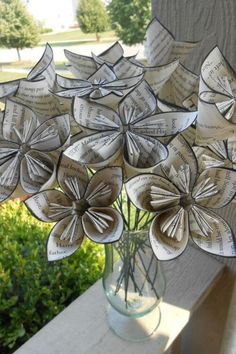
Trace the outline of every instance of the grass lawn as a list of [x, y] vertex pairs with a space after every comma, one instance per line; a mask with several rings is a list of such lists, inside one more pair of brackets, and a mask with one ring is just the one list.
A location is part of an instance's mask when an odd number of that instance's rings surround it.
[[[85, 34], [79, 29], [75, 29], [77, 30], [73, 30], [64, 32], [51, 33], [43, 34], [41, 36], [40, 44], [45, 44], [46, 42], [51, 43], [60, 42], [64, 42], [66, 43], [70, 41], [86, 42], [86, 40], [92, 40], [96, 41], [96, 34], [94, 33]], [[101, 38], [101, 41], [103, 41], [111, 38], [115, 40], [116, 38], [114, 31], [108, 31], [100, 34]]]
[[4, 72], [1, 72], [0, 70], [0, 83], [2, 82], [9, 81], [25, 77], [25, 75], [21, 73]]
[[[5, 65], [3, 65], [4, 69], [25, 69], [29, 70], [38, 62], [36, 61], [19, 61], [21, 62], [17, 62], [9, 63]], [[67, 68], [65, 64], [67, 63], [67, 59], [65, 57], [65, 61], [57, 62], [55, 62], [56, 71], [57, 70], [66, 70]], [[0, 76], [1, 78], [1, 74], [9, 74], [4, 72], [5, 73], [0, 72]], [[20, 74], [18, 75], [24, 76], [24, 74]]]

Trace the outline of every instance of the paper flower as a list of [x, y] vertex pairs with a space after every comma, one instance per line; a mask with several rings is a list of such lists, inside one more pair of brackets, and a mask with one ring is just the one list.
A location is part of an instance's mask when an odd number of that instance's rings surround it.
[[104, 164], [107, 164], [122, 154], [126, 162], [131, 166], [139, 169], [150, 168], [158, 164], [167, 157], [167, 148], [156, 138], [169, 135], [173, 135], [185, 129], [195, 121], [196, 117], [196, 112], [174, 112], [157, 114], [151, 115], [155, 112], [156, 106], [156, 100], [148, 84], [144, 81], [130, 93], [121, 101], [117, 112], [107, 107], [83, 100], [84, 99], [75, 98], [73, 106], [73, 112], [76, 122], [84, 129], [88, 129], [95, 132], [93, 135], [89, 135], [79, 140], [66, 150], [65, 154], [71, 158], [94, 167], [100, 167]]
[[31, 70], [28, 75], [26, 79], [22, 78], [22, 79], [15, 80], [3, 83], [0, 83], [0, 101], [4, 102], [6, 98], [12, 97], [17, 91], [19, 87], [21, 80], [28, 81], [36, 81], [44, 78], [46, 85], [48, 89], [53, 90], [57, 88], [56, 83], [56, 79], [55, 66], [53, 58], [53, 52], [51, 46], [48, 44], [46, 44], [44, 52], [42, 56], [38, 62]]
[[57, 150], [62, 147], [68, 140], [70, 135], [69, 116], [65, 115], [54, 117], [40, 124], [34, 112], [30, 109], [11, 100], [7, 100], [3, 120], [3, 138], [5, 139], [0, 141], [0, 200], [1, 202], [8, 198], [15, 190], [19, 182], [23, 190], [28, 194], [36, 192], [50, 184], [54, 181], [54, 177], [55, 163], [47, 153]]
[[64, 50], [65, 55], [68, 60], [70, 65], [69, 67], [71, 71], [76, 78], [83, 79], [88, 79], [97, 69], [102, 64], [106, 63], [110, 66], [112, 66], [122, 58], [124, 52], [122, 47], [119, 42], [115, 42], [112, 46], [98, 56], [92, 53], [92, 57], [87, 56], [71, 52], [67, 50]]
[[124, 90], [128, 90], [136, 85], [142, 80], [143, 76], [142, 74], [137, 76], [126, 78], [119, 80], [116, 76], [113, 70], [106, 64], [102, 64], [100, 68], [86, 80], [72, 79], [64, 77], [57, 75], [57, 81], [59, 86], [65, 90], [55, 93], [60, 97], [67, 97], [71, 98], [76, 96], [77, 97], [89, 98], [95, 100], [99, 99], [108, 95], [112, 94], [121, 98], [124, 94]]
[[204, 145], [211, 144], [217, 141], [222, 141], [236, 136], [236, 113], [235, 109], [236, 95], [236, 75], [217, 46], [209, 54], [203, 63], [201, 69], [201, 74], [199, 100], [199, 113], [197, 123], [197, 133], [196, 140], [199, 145]]
[[166, 177], [153, 174], [144, 174], [131, 178], [126, 184], [126, 189], [129, 197], [137, 208], [152, 212], [158, 212], [151, 224], [149, 233], [151, 245], [154, 253], [159, 260], [169, 260], [177, 257], [184, 251], [190, 238], [201, 248], [207, 252], [227, 257], [232, 256], [236, 256], [236, 246], [234, 236], [230, 227], [223, 218], [213, 212], [211, 209], [220, 208], [228, 204], [233, 199], [236, 192], [236, 171], [220, 168], [212, 168], [204, 171], [198, 176], [198, 168], [196, 159], [191, 148], [179, 134], [171, 142], [168, 147], [169, 153], [168, 159], [163, 162], [162, 167]]
[[186, 58], [190, 53], [198, 44], [198, 42], [184, 42], [176, 41], [174, 37], [169, 30], [164, 27], [157, 18], [153, 18], [146, 30], [146, 35], [144, 44], [145, 50], [145, 54], [148, 61], [152, 66], [167, 64], [175, 59], [179, 59], [182, 64]]
[[197, 110], [198, 98], [198, 94], [199, 76], [187, 69], [184, 65], [180, 63], [177, 68], [172, 74], [167, 82], [162, 87], [158, 94], [159, 98], [167, 102], [189, 110]]
[[123, 231], [123, 220], [119, 212], [110, 206], [115, 200], [120, 193], [122, 185], [122, 170], [118, 167], [105, 168], [95, 173], [90, 181], [85, 167], [63, 155], [62, 155], [57, 172], [57, 178], [59, 185], [63, 192], [56, 190], [46, 190], [38, 193], [26, 200], [25, 204], [28, 208], [36, 217], [45, 222], [57, 222], [53, 228], [49, 236], [47, 246], [47, 256], [49, 261], [58, 260], [70, 256], [80, 247], [85, 235], [89, 237], [92, 241], [99, 243], [108, 243], [117, 241], [120, 237]]
[[[144, 74], [144, 78], [148, 83], [151, 87], [154, 93], [157, 95], [161, 89], [165, 84], [171, 77], [172, 75], [177, 69], [179, 65], [179, 61], [178, 60], [174, 60], [168, 64], [156, 66], [147, 66], [135, 59], [130, 59], [129, 64], [126, 64], [127, 70], [128, 73], [129, 71], [129, 66], [130, 64], [130, 70], [132, 70], [134, 65], [135, 65], [141, 69], [142, 69]], [[113, 68], [113, 69], [116, 73], [117, 71], [116, 67], [119, 65], [120, 68], [121, 64], [117, 63]], [[120, 77], [118, 72], [117, 76]]]
[[207, 168], [216, 167], [222, 167], [231, 169], [236, 170], [236, 138], [232, 138], [225, 141], [218, 141], [212, 144], [205, 147], [197, 146], [192, 147], [197, 158], [200, 169], [203, 170]]

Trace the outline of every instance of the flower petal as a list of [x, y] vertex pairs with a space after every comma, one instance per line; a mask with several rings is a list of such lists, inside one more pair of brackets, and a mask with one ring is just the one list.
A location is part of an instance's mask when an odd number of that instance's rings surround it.
[[151, 114], [155, 111], [156, 107], [156, 98], [150, 87], [146, 81], [142, 80], [140, 84], [133, 89], [128, 95], [126, 95], [119, 105], [119, 114], [124, 125], [125, 124], [131, 123], [140, 118], [145, 117]]
[[118, 157], [123, 146], [123, 135], [116, 132], [110, 131], [106, 131], [101, 133], [96, 133], [85, 137], [78, 140], [72, 145], [65, 150], [64, 154], [74, 160], [91, 167], [98, 168], [103, 167], [107, 165], [113, 161]]
[[69, 114], [65, 114], [51, 118], [42, 123], [36, 130], [32, 135], [28, 143], [32, 149], [35, 149], [46, 152], [56, 150], [60, 148], [65, 144], [68, 139], [70, 135], [70, 125]]
[[[162, 233], [160, 226], [163, 221], [164, 220], [169, 217], [170, 211], [166, 211], [156, 216], [151, 224], [149, 234], [151, 246], [154, 253], [158, 260], [170, 260], [175, 258], [181, 255], [185, 249], [187, 245], [189, 232], [188, 227], [187, 218], [185, 218], [185, 225], [183, 225], [184, 229], [183, 236], [180, 242], [175, 238], [169, 237]], [[178, 209], [180, 208], [176, 208], [176, 213]]]
[[164, 136], [175, 135], [180, 132], [188, 128], [195, 120], [197, 116], [197, 112], [183, 112], [178, 111], [174, 112], [159, 113], [140, 120], [133, 125], [133, 131], [142, 134], [146, 135], [159, 137]]
[[11, 196], [12, 194], [15, 190], [17, 186], [19, 181], [20, 171], [20, 160], [18, 155], [13, 155], [13, 156], [2, 164], [0, 166], [0, 202], [2, 202]]
[[[54, 261], [62, 259], [70, 256], [81, 246], [83, 239], [84, 234], [81, 221], [78, 217], [67, 216], [56, 224], [51, 231], [48, 239], [47, 246], [47, 257], [48, 261]], [[62, 239], [64, 233], [66, 233], [69, 239]], [[71, 243], [70, 238], [74, 239]]]
[[21, 162], [20, 175], [20, 180], [23, 190], [29, 194], [37, 193], [40, 189], [46, 189], [51, 187], [55, 183], [56, 175], [56, 166], [52, 158], [48, 155], [35, 150], [30, 150], [24, 157]]
[[125, 136], [125, 149], [124, 153], [126, 162], [133, 167], [135, 167], [138, 169], [148, 169], [154, 167], [160, 163], [167, 158], [168, 154], [167, 148], [156, 138], [153, 138], [149, 136], [141, 135], [129, 132]]
[[88, 177], [86, 168], [76, 161], [71, 159], [64, 154], [62, 154], [58, 166], [57, 175], [57, 179], [59, 184], [62, 189], [70, 198], [70, 199], [75, 200], [83, 198], [88, 182]]
[[122, 47], [118, 41], [116, 41], [116, 42], [103, 52], [98, 56], [94, 55], [94, 53], [92, 53], [93, 58], [97, 63], [101, 65], [102, 64], [105, 62], [107, 62], [113, 64], [117, 62], [123, 56], [124, 52]]
[[104, 131], [114, 129], [118, 129], [121, 125], [120, 119], [116, 112], [109, 108], [102, 105], [96, 104], [98, 103], [89, 102], [79, 97], [75, 97], [73, 104], [73, 111], [74, 117], [77, 123], [84, 128], [100, 131]]
[[193, 240], [199, 247], [205, 251], [213, 254], [222, 256], [227, 257], [236, 257], [236, 245], [235, 238], [232, 231], [230, 227], [225, 220], [216, 214], [211, 211], [207, 210], [208, 215], [213, 219], [211, 224], [212, 228], [212, 232], [210, 236], [206, 237], [196, 234], [190, 223], [191, 236]]
[[108, 167], [100, 170], [95, 173], [88, 184], [85, 194], [84, 198], [89, 202], [90, 206], [108, 206], [112, 204], [116, 199], [121, 191], [123, 179], [122, 181], [122, 169], [119, 167]]
[[222, 168], [211, 168], [202, 172], [198, 178], [195, 185], [195, 189], [197, 190], [196, 186], [205, 181], [209, 178], [211, 183], [214, 184], [217, 193], [214, 193], [214, 195], [210, 195], [206, 194], [205, 198], [201, 198], [201, 199], [197, 201], [197, 204], [209, 208], [220, 208], [230, 203], [234, 197], [236, 193], [236, 171], [231, 170]]
[[191, 174], [190, 187], [192, 187], [194, 183], [197, 176], [198, 168], [197, 162], [196, 158], [192, 149], [185, 139], [183, 138], [181, 134], [180, 134], [175, 137], [175, 138], [171, 140], [167, 147], [169, 152], [168, 158], [164, 161], [163, 161], [161, 166], [163, 171], [168, 178], [169, 176], [170, 170], [172, 166], [174, 167], [177, 172], [180, 168], [180, 167], [185, 165], [189, 165]]
[[3, 126], [3, 133], [4, 139], [17, 143], [22, 143], [27, 142], [30, 137], [37, 127], [38, 123], [35, 113], [28, 107], [22, 104], [20, 104], [9, 99], [7, 99], [4, 115]]
[[91, 240], [97, 243], [110, 243], [114, 242], [118, 240], [122, 234], [124, 226], [122, 217], [117, 210], [109, 207], [105, 207], [101, 208], [89, 208], [87, 212], [82, 216], [82, 222], [85, 233]]
[[71, 214], [71, 206], [72, 202], [66, 195], [61, 192], [57, 190], [45, 190], [34, 195], [26, 200], [25, 204], [32, 214], [40, 220], [46, 222], [51, 222], [61, 220], [69, 214]]
[[81, 79], [87, 79], [97, 68], [97, 66], [93, 58], [75, 53], [65, 49], [64, 52], [65, 56], [68, 60], [70, 64], [70, 70], [75, 77]]
[[116, 75], [119, 79], [128, 78], [141, 75], [144, 71], [143, 67], [137, 65], [129, 60], [125, 58], [121, 58], [113, 67], [113, 69]]
[[[170, 204], [174, 206], [178, 204], [179, 199], [178, 196], [180, 194], [177, 188], [168, 180], [160, 176], [153, 174], [140, 174], [137, 176], [133, 177], [126, 182], [125, 185], [128, 196], [134, 205], [139, 209], [152, 212], [155, 211], [159, 211], [167, 208]], [[159, 192], [159, 203], [152, 202], [155, 198]], [[162, 199], [162, 195], [164, 195], [167, 197]]]

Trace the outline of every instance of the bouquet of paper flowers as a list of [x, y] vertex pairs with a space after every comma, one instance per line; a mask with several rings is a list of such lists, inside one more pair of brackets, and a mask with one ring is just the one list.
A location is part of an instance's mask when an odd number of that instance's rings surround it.
[[217, 46], [212, 50], [202, 64], [200, 77], [187, 69], [184, 64], [186, 58], [192, 50], [196, 50], [198, 43], [179, 42], [157, 19], [153, 19], [146, 30], [145, 48], [146, 58], [141, 62], [134, 57], [125, 57], [122, 46], [117, 42], [98, 56], [92, 53], [90, 57], [64, 50], [73, 78], [56, 74], [51, 46], [47, 45], [42, 57], [26, 78], [0, 84], [0, 98], [4, 108], [0, 115], [1, 122], [0, 161], [0, 202], [20, 196], [26, 198], [25, 203], [34, 216], [45, 222], [55, 222], [46, 245], [48, 261], [58, 260], [71, 255], [80, 247], [85, 236], [97, 243], [111, 243], [120, 239], [124, 229], [131, 229], [132, 210], [136, 210], [132, 229], [148, 227], [151, 247], [158, 260], [169, 260], [181, 255], [190, 239], [203, 250], [213, 254], [228, 257], [236, 256], [236, 243], [231, 227], [220, 215], [219, 210], [234, 201], [236, 190], [236, 75]]

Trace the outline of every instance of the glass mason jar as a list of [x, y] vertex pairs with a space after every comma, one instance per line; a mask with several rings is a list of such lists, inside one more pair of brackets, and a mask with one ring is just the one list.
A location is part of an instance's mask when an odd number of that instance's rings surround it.
[[160, 312], [158, 306], [163, 296], [165, 289], [165, 279], [162, 271], [160, 262], [158, 262], [153, 253], [149, 242], [148, 231], [133, 231], [131, 232], [125, 231], [119, 241], [112, 244], [105, 245], [105, 268], [103, 278], [103, 285], [106, 296], [110, 305], [108, 308], [108, 321], [111, 328], [115, 333], [124, 339], [135, 341], [139, 341], [149, 337], [157, 329], [160, 319]]

